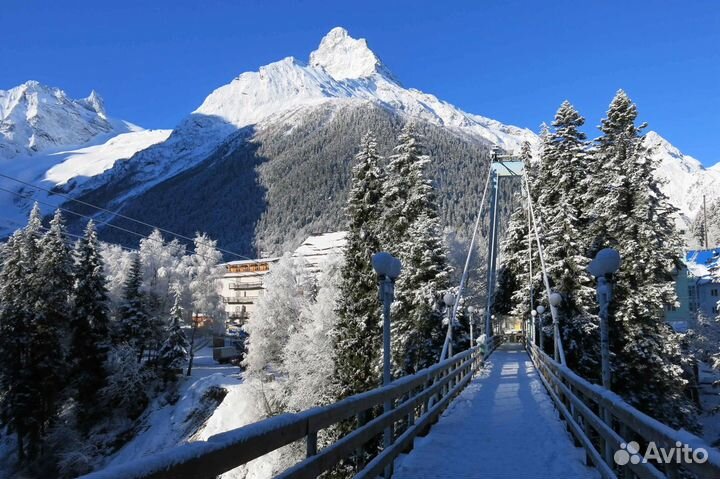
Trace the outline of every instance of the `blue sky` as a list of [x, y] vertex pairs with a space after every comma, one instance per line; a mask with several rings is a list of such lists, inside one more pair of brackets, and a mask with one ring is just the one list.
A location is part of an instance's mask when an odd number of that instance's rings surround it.
[[0, 10], [3, 37], [0, 43], [0, 89], [6, 89], [31, 79], [62, 88], [74, 97], [86, 96], [93, 87], [104, 97], [109, 114], [150, 128], [173, 127], [185, 115], [195, 109], [210, 92], [241, 73], [290, 55], [305, 60], [326, 32], [338, 25], [346, 27], [354, 37], [364, 37], [404, 85], [429, 92], [468, 111], [535, 130], [542, 121], [550, 121], [561, 101], [569, 98], [587, 119], [591, 138], [615, 91], [623, 87], [637, 103], [643, 120], [683, 151], [710, 165], [720, 160], [720, 4], [716, 1], [519, 1], [479, 0], [462, 2], [370, 0], [360, 2], [220, 0], [87, 1], [3, 0]]

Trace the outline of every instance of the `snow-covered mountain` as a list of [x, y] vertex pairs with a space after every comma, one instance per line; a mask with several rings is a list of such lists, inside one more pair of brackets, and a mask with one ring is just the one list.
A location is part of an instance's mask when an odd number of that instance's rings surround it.
[[[538, 138], [532, 131], [466, 112], [429, 94], [403, 86], [363, 39], [352, 38], [344, 28], [331, 29], [306, 62], [290, 57], [244, 73], [214, 91], [172, 131], [144, 132], [129, 124], [108, 119], [97, 93], [83, 100], [71, 100], [61, 91], [30, 82], [0, 95], [0, 110], [3, 120], [0, 141], [0, 171], [10, 171], [93, 203], [192, 235], [196, 229], [206, 229], [225, 244], [252, 229], [255, 236], [301, 227], [300, 236], [320, 232], [321, 226], [336, 228], [328, 218], [339, 218], [350, 162], [360, 129], [375, 129], [381, 144], [390, 145], [399, 123], [412, 120], [431, 132], [430, 145], [436, 164], [431, 166], [450, 207], [459, 209], [448, 213], [448, 221], [465, 221], [470, 213], [460, 212], [462, 197], [474, 194], [476, 177], [482, 178], [485, 166], [467, 164], [478, 160], [490, 144], [516, 151], [524, 140], [537, 145]], [[661, 165], [659, 175], [668, 179], [665, 189], [683, 214], [681, 224], [685, 225], [696, 212], [703, 193], [715, 196], [720, 167], [706, 169], [653, 132], [646, 140]], [[301, 211], [296, 195], [303, 191], [326, 203], [324, 211]], [[226, 224], [228, 195], [240, 194], [242, 199], [235, 209], [254, 210], [251, 215], [243, 211], [233, 225]], [[451, 169], [464, 169], [462, 185], [441, 176]], [[308, 169], [327, 169], [333, 180], [315, 177]], [[283, 216], [296, 218], [297, 224], [269, 224]], [[21, 210], [28, 209], [29, 201], [19, 202]], [[215, 215], [206, 215], [209, 205], [213, 205]], [[1, 158], [12, 158], [12, 167]], [[158, 205], [163, 205], [160, 212], [151, 210]]]
[[0, 90], [0, 160], [31, 155], [63, 147], [84, 145], [102, 135], [106, 137], [141, 129], [130, 123], [109, 118], [106, 114], [102, 98], [93, 90], [87, 98], [77, 100], [69, 98], [63, 90], [43, 85], [35, 81], [30, 81], [6, 91]]
[[194, 112], [181, 122], [166, 142], [144, 152], [133, 159], [133, 164], [121, 164], [87, 186], [97, 187], [132, 173], [135, 187], [116, 199], [123, 201], [135, 196], [204, 160], [236, 131], [248, 127], [258, 130], [278, 122], [302, 122], [304, 114], [320, 106], [372, 103], [399, 115], [443, 127], [472, 140], [496, 144], [507, 149], [517, 149], [524, 140], [535, 142], [537, 138], [530, 130], [506, 125], [491, 119], [467, 113], [432, 95], [403, 87], [368, 46], [366, 40], [352, 38], [344, 28], [336, 27], [328, 33], [306, 63], [291, 57], [261, 67], [255, 72], [246, 72], [212, 92]]
[[[117, 160], [127, 159], [153, 144], [164, 141], [170, 134], [170, 130], [147, 130], [128, 122], [107, 116], [102, 98], [93, 90], [86, 99], [70, 99], [62, 89], [43, 85], [35, 81], [29, 81], [7, 91], [0, 90], [0, 173], [22, 181], [49, 189], [70, 183], [73, 187], [90, 177], [95, 176], [112, 167]], [[0, 194], [0, 233], [6, 233], [23, 224], [28, 210], [34, 200], [47, 201], [56, 205], [61, 202], [45, 193], [4, 177], [0, 177]], [[44, 211], [49, 211], [51, 207], [44, 205]]]
[[702, 207], [704, 194], [709, 205], [720, 196], [720, 163], [707, 169], [696, 159], [683, 153], [654, 131], [646, 133], [645, 140], [645, 145], [649, 150], [651, 155], [658, 163], [657, 175], [666, 182], [662, 188], [669, 197], [671, 202], [680, 210], [678, 226], [686, 228]]

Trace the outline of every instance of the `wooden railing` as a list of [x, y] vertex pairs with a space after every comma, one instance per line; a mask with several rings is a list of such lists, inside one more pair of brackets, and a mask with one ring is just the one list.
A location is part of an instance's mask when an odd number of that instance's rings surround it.
[[[427, 431], [454, 397], [468, 384], [484, 359], [477, 346], [412, 375], [403, 377], [386, 386], [347, 398], [336, 403], [297, 413], [282, 414], [247, 426], [210, 437], [207, 441], [198, 441], [181, 446], [126, 464], [108, 468], [82, 477], [86, 479], [193, 479], [212, 478], [289, 444], [304, 439], [306, 444], [306, 459], [281, 473], [278, 478], [311, 478], [331, 469], [343, 459], [351, 457], [357, 450], [383, 433], [384, 429], [402, 426], [395, 431], [391, 445], [381, 451], [358, 471], [356, 477], [375, 477], [385, 470], [401, 452], [410, 449], [416, 436]], [[318, 432], [348, 420], [355, 420], [355, 428], [337, 441], [322, 448], [318, 448]], [[488, 341], [486, 358], [502, 341], [502, 337], [497, 336]], [[366, 422], [362, 419], [371, 411], [377, 412], [377, 416]], [[393, 408], [387, 412], [379, 412], [387, 400]]]
[[[528, 350], [544, 384], [578, 446], [584, 447], [588, 462], [595, 466], [604, 478], [666, 478], [691, 477], [688, 473], [700, 478], [720, 478], [720, 452], [689, 432], [676, 430], [650, 417], [631, 406], [615, 394], [587, 381], [555, 361], [533, 344], [528, 344]], [[677, 447], [678, 442], [694, 451], [705, 450], [707, 459], [703, 463], [688, 461], [642, 461], [618, 466], [614, 459], [615, 452], [621, 450], [621, 445], [631, 441], [638, 442], [640, 459], [650, 443], [654, 442], [656, 447], [669, 452]]]

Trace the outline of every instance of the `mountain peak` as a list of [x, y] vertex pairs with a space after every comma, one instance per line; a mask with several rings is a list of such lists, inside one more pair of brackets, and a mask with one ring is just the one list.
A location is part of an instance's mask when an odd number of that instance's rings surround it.
[[347, 30], [341, 27], [335, 27], [322, 39], [317, 50], [313, 51], [310, 56], [310, 65], [315, 68], [320, 67], [336, 80], [340, 81], [350, 79], [365, 78], [377, 73], [395, 81], [375, 53], [369, 48], [365, 39], [356, 39], [350, 36]]
[[104, 106], [104, 101], [100, 95], [93, 89], [88, 97], [80, 101], [86, 106], [89, 110], [94, 111], [101, 117], [106, 118], [106, 114]]

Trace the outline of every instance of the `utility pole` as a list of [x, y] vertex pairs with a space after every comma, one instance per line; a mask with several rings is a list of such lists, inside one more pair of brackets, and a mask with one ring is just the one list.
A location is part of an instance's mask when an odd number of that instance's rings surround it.
[[709, 249], [708, 229], [707, 222], [706, 199], [706, 195], [703, 195], [703, 221], [704, 243], [704, 249]]

